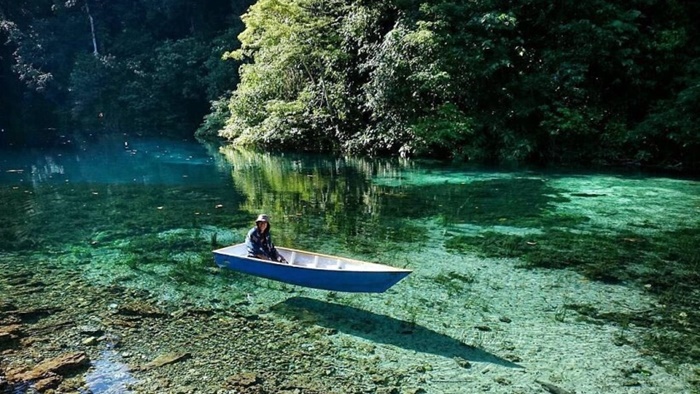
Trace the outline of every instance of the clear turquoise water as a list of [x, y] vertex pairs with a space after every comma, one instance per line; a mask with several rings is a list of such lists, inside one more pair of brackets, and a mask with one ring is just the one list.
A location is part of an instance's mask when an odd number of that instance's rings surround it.
[[[101, 286], [117, 285], [148, 291], [161, 302], [217, 308], [240, 308], [279, 320], [292, 319], [308, 326], [326, 327], [340, 333], [331, 340], [345, 360], [375, 364], [379, 370], [402, 371], [406, 384], [432, 392], [458, 392], [465, 381], [495, 392], [540, 392], [535, 379], [557, 381], [562, 387], [581, 388], [586, 392], [627, 392], [622, 377], [609, 374], [635, 359], [654, 374], [652, 378], [638, 378], [637, 393], [692, 391], [694, 353], [678, 359], [644, 343], [646, 337], [658, 334], [676, 335], [680, 323], [660, 325], [625, 324], [609, 315], [641, 310], [664, 302], [669, 293], [649, 291], [668, 284], [650, 280], [673, 268], [675, 280], [685, 278], [693, 285], [698, 271], [696, 240], [700, 222], [700, 181], [637, 174], [498, 171], [397, 160], [373, 160], [315, 155], [253, 153], [193, 142], [121, 137], [94, 142], [73, 142], [50, 149], [0, 152], [0, 224], [0, 254], [6, 271], [30, 261], [74, 273]], [[411, 268], [415, 273], [382, 295], [349, 295], [306, 289], [232, 273], [222, 274], [213, 267], [211, 248], [242, 241], [255, 216], [260, 212], [271, 214], [275, 244]], [[697, 291], [671, 311], [692, 326], [697, 323]], [[490, 372], [511, 375], [503, 369], [527, 370], [507, 384]], [[575, 312], [579, 306], [593, 307], [599, 312], [593, 325], [590, 314]], [[621, 335], [629, 336], [632, 346], [618, 346], [612, 342]], [[93, 392], [114, 390], [104, 380], [94, 384]], [[467, 359], [477, 366], [465, 370], [454, 359]], [[12, 299], [11, 287], [2, 287], [0, 294]], [[669, 239], [686, 240], [688, 246], [671, 244]], [[549, 244], [554, 238], [568, 241]]]

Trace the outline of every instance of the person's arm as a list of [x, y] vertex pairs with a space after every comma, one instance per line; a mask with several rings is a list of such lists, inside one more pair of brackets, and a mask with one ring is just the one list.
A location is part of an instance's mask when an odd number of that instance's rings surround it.
[[274, 245], [270, 235], [269, 240], [269, 247], [271, 254], [273, 258], [272, 259], [278, 262], [287, 263], [286, 259], [278, 252]]

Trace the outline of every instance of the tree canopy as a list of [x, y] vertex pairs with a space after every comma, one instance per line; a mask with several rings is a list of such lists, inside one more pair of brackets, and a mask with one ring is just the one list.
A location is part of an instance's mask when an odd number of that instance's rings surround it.
[[394, 153], [456, 158], [460, 160], [614, 164], [631, 163], [697, 167], [700, 150], [698, 111], [700, 89], [697, 22], [700, 6], [690, 2], [652, 0], [608, 1], [526, 1], [517, 3], [491, 0], [418, 2], [407, 0], [368, 1], [364, 0], [259, 0], [243, 17], [246, 28], [240, 36], [241, 48], [227, 55], [248, 62], [240, 67], [241, 81], [230, 102], [230, 116], [221, 134], [237, 143], [290, 148], [337, 149], [354, 153]]
[[216, 0], [203, 3], [190, 0], [34, 0], [0, 3], [0, 104], [17, 114], [0, 116], [1, 129], [85, 128], [109, 131], [156, 130], [190, 135], [199, 124], [198, 135], [219, 135], [237, 144], [289, 150], [322, 150], [359, 154], [397, 154], [473, 161], [572, 164], [638, 164], [700, 170], [700, 42], [696, 20], [700, 17], [700, 4], [677, 0], [576, 1], [414, 0]]

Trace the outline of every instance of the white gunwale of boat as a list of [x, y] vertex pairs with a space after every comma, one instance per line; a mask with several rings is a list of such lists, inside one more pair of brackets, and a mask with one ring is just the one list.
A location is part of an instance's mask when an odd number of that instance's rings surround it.
[[[247, 250], [244, 244], [238, 244], [215, 250], [214, 252], [239, 258], [243, 258], [265, 263], [306, 269], [357, 272], [412, 272], [412, 270], [400, 268], [382, 264], [368, 262], [347, 258], [283, 247], [277, 247], [278, 251], [292, 264], [287, 264], [274, 261], [261, 260], [247, 256]], [[291, 261], [292, 253], [296, 254], [295, 261]], [[315, 263], [313, 258], [324, 259]]]

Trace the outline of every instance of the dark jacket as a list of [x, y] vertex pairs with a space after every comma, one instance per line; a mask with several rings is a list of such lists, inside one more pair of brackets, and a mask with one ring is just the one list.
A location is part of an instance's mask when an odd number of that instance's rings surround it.
[[281, 257], [274, 245], [271, 238], [270, 229], [270, 224], [268, 224], [265, 232], [261, 233], [256, 225], [247, 234], [245, 243], [246, 243], [248, 255], [250, 257], [255, 257], [259, 255], [263, 255], [275, 261], [280, 261]]

